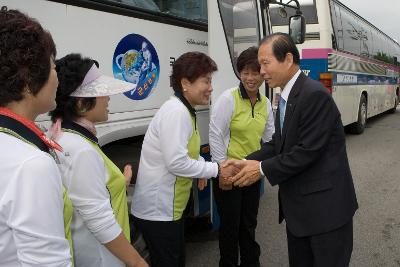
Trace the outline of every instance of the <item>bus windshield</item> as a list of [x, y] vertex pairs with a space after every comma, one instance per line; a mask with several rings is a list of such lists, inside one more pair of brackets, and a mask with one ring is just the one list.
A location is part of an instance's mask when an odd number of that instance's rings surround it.
[[[289, 17], [295, 15], [296, 11], [295, 9], [287, 7], [286, 8], [281, 6], [282, 5], [275, 4], [271, 4], [270, 7], [270, 12], [271, 22], [272, 26], [280, 26], [287, 25], [289, 20]], [[317, 24], [318, 22], [317, 12], [316, 7], [316, 0], [298, 0], [298, 1], [300, 5], [300, 9], [302, 13], [306, 20], [307, 25], [308, 24]], [[284, 8], [287, 14], [287, 17], [282, 17], [279, 13], [280, 8]], [[289, 4], [295, 6], [294, 2], [293, 2]]]
[[[219, 8], [224, 28], [228, 46], [232, 62], [236, 62], [237, 57], [241, 52], [249, 47], [258, 45], [260, 38], [259, 31], [260, 33], [258, 22], [257, 8], [255, 0], [219, 0]], [[233, 64], [237, 75], [236, 64]]]

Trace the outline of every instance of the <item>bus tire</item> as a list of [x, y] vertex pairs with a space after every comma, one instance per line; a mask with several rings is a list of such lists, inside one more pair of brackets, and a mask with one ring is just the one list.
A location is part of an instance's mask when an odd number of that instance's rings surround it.
[[349, 129], [350, 133], [355, 134], [359, 134], [363, 133], [364, 130], [366, 125], [367, 117], [367, 102], [366, 98], [364, 94], [362, 94], [360, 98], [360, 100], [358, 112], [358, 118], [356, 122], [350, 125], [349, 124]]

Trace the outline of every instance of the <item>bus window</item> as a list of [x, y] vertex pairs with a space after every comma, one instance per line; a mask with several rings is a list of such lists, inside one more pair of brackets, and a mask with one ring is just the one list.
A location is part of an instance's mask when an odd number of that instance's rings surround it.
[[260, 39], [257, 9], [255, 0], [219, 0], [219, 7], [230, 54], [235, 70], [236, 74], [239, 75], [236, 69], [236, 60], [240, 53], [251, 46], [258, 46]]
[[170, 15], [186, 19], [198, 21], [203, 22], [207, 22], [207, 0], [201, 0], [199, 1], [191, 0], [136, 0], [113, 0], [111, 1], [123, 4], [133, 7], [144, 9], [155, 12], [159, 12]]
[[[306, 20], [306, 24], [317, 24], [318, 20], [316, 8], [316, 0], [298, 0], [298, 1], [300, 5], [300, 9], [302, 13]], [[285, 18], [278, 14], [279, 8], [282, 8], [282, 6], [277, 4], [271, 4], [270, 7], [270, 12], [271, 22], [272, 26], [280, 26], [287, 25], [289, 17], [290, 17], [296, 14], [296, 10], [292, 8], [285, 8], [287, 15]], [[295, 6], [294, 2], [293, 1], [293, 6]]]
[[124, 4], [135, 7], [137, 7], [152, 11], [156, 11], [160, 12], [160, 11], [159, 7], [155, 4], [153, 0], [112, 0], [112, 1]]
[[341, 14], [342, 22], [344, 37], [344, 50], [352, 53], [358, 55], [360, 55], [360, 50], [362, 34], [358, 19], [350, 13], [350, 11], [346, 9], [341, 9]]
[[336, 42], [335, 47], [340, 50], [343, 50], [343, 35], [342, 22], [340, 10], [340, 6], [336, 4], [334, 3], [336, 2], [330, 2], [331, 6], [331, 14], [333, 27], [335, 36], [335, 40]]

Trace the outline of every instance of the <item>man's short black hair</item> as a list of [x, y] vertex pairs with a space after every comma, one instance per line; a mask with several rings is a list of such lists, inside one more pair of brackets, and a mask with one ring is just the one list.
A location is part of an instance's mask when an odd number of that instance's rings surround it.
[[300, 55], [295, 43], [289, 34], [277, 32], [265, 37], [260, 43], [260, 46], [264, 44], [266, 44], [272, 42], [272, 47], [273, 53], [275, 57], [279, 62], [283, 62], [285, 60], [287, 53], [291, 53], [293, 56], [293, 62], [298, 65], [300, 64]]

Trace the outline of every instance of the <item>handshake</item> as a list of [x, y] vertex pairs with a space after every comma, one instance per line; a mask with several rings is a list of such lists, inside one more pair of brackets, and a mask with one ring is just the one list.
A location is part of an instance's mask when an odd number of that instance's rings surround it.
[[227, 160], [219, 164], [219, 188], [223, 190], [231, 190], [233, 185], [241, 187], [250, 185], [256, 182], [261, 178], [260, 167], [260, 162], [255, 160]]

